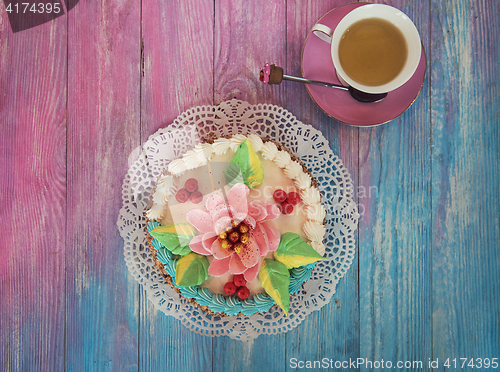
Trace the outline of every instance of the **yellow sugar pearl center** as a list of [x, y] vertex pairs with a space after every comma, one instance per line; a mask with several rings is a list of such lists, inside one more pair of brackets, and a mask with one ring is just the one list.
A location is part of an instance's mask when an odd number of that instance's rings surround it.
[[250, 235], [248, 234], [245, 234], [241, 235], [239, 240], [240, 240], [241, 243], [245, 244], [249, 242], [250, 240]]
[[231, 226], [228, 226], [224, 232], [222, 232], [218, 235], [222, 248], [227, 250], [231, 250], [237, 253], [241, 252], [241, 251], [250, 240], [251, 237], [250, 232], [250, 227], [244, 223], [236, 220], [231, 220]]
[[233, 247], [235, 252], [238, 254], [240, 253], [244, 246], [244, 244], [242, 243], [235, 243]]

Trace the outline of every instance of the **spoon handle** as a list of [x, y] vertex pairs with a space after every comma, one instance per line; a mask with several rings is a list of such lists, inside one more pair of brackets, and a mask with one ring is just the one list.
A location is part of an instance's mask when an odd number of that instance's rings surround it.
[[310, 84], [321, 86], [336, 88], [345, 90], [349, 90], [349, 88], [341, 85], [330, 83], [323, 82], [309, 79], [292, 76], [287, 75], [283, 74], [283, 80], [285, 80]]
[[273, 64], [270, 66], [267, 62], [264, 67], [260, 72], [259, 80], [266, 84], [279, 84], [284, 80], [316, 85], [340, 89], [347, 91], [349, 91], [350, 95], [356, 100], [360, 102], [367, 103], [377, 102], [383, 99], [387, 96], [387, 93], [376, 94], [366, 93], [358, 90], [352, 87], [348, 87], [340, 85], [303, 78], [293, 76], [285, 75], [282, 68]]

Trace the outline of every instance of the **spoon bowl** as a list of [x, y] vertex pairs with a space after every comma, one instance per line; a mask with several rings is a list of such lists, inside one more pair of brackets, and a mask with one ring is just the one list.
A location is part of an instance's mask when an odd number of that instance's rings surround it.
[[353, 98], [360, 102], [367, 103], [373, 102], [377, 102], [383, 100], [387, 95], [387, 93], [369, 93], [363, 92], [354, 88], [351, 86], [348, 87], [349, 92]]

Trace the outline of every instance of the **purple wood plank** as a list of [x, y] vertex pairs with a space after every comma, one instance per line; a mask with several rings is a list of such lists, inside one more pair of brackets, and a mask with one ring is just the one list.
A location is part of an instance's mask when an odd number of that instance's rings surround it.
[[[359, 228], [359, 248], [360, 326], [360, 356], [372, 361], [390, 361], [395, 369], [397, 361], [426, 362], [432, 355], [432, 331], [431, 274], [432, 219], [431, 212], [431, 145], [430, 100], [429, 95], [430, 83], [428, 74], [422, 91], [413, 105], [397, 119], [377, 127], [360, 129], [359, 141], [360, 155], [359, 184], [368, 193], [366, 198], [360, 199], [364, 212]], [[426, 51], [430, 51], [430, 11], [429, 2], [390, 1], [386, 2], [404, 11], [414, 22], [418, 29]], [[422, 365], [416, 364], [413, 369], [422, 369]]]
[[140, 113], [140, 3], [111, 0], [104, 2], [81, 1], [68, 15], [68, 156], [67, 178], [68, 192], [67, 262], [66, 281], [67, 303], [66, 361], [65, 370], [110, 370], [125, 371], [138, 369], [138, 286], [126, 268], [123, 257], [123, 242], [116, 227], [118, 212], [121, 206], [121, 185], [128, 168], [127, 159], [133, 148], [139, 145]]
[[240, 0], [236, 1], [221, 0], [215, 2], [215, 34], [214, 57], [214, 100], [215, 104], [234, 98], [253, 103], [269, 103], [283, 105], [283, 86], [264, 86], [259, 79], [259, 72], [266, 62], [273, 63], [284, 68], [286, 61], [286, 4], [285, 0], [275, 1], [268, 1], [262, 0], [249, 2]]
[[[320, 360], [325, 357], [335, 360], [347, 360], [351, 357], [355, 359], [359, 354], [358, 267], [356, 254], [354, 262], [344, 278], [340, 282], [330, 304], [324, 307], [321, 311], [310, 314], [298, 328], [287, 335], [287, 366], [294, 366], [290, 362], [291, 358], [296, 358], [296, 361], [315, 360]], [[325, 114], [317, 104], [313, 101], [304, 85], [291, 82], [284, 82], [286, 93], [286, 107], [303, 122], [311, 125], [322, 131], [323, 135], [330, 141], [330, 146], [335, 154], [340, 157], [349, 171], [353, 180], [354, 191], [357, 189], [358, 151], [358, 129], [339, 122]], [[303, 46], [310, 30], [313, 26], [323, 15], [331, 10], [351, 2], [347, 1], [332, 0], [319, 2], [301, 1], [288, 2], [287, 13], [287, 63], [285, 71], [291, 76], [302, 76], [301, 62]], [[314, 329], [321, 331], [315, 332], [310, 331]], [[357, 193], [354, 197], [357, 203]]]
[[[151, 1], [142, 2], [142, 41], [143, 45], [141, 83], [142, 101], [142, 143], [158, 129], [168, 126], [180, 114], [191, 107], [201, 105], [211, 105], [213, 101], [213, 31], [214, 3], [205, 1]], [[211, 357], [212, 339], [208, 337], [199, 335], [186, 328], [179, 320], [164, 314], [155, 308], [142, 290], [140, 309], [140, 340], [139, 349], [140, 369], [148, 371], [170, 371], [175, 370], [212, 371]]]
[[0, 194], [2, 226], [2, 235], [0, 242], [0, 371], [55, 371], [64, 369], [64, 310], [65, 301], [64, 284], [65, 256], [66, 174], [65, 167], [66, 145], [66, 16], [54, 21], [13, 35], [2, 5], [0, 7], [0, 122], [2, 133], [0, 140]]

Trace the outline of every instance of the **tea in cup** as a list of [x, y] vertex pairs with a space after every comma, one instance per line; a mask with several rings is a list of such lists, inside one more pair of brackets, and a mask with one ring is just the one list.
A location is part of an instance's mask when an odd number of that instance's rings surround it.
[[367, 93], [384, 93], [392, 91], [402, 86], [412, 77], [420, 61], [422, 46], [418, 31], [412, 21], [401, 11], [393, 7], [382, 4], [368, 4], [359, 7], [348, 13], [338, 24], [334, 31], [324, 24], [316, 24], [311, 31], [322, 40], [330, 44], [332, 60], [339, 80], [344, 84]]

